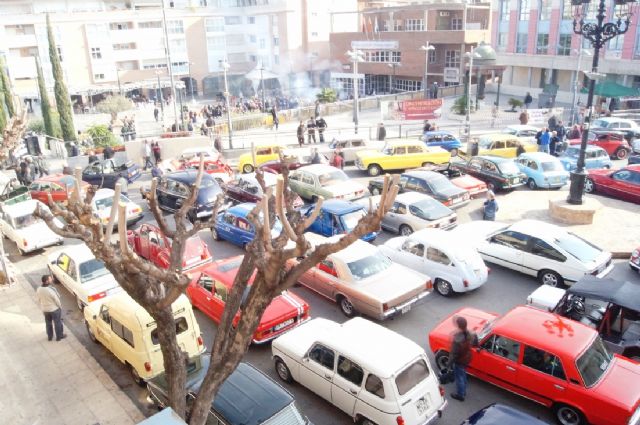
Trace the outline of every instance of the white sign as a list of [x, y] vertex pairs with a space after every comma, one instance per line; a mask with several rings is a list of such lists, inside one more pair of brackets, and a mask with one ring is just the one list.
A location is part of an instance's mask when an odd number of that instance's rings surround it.
[[354, 77], [358, 79], [364, 79], [366, 75], [359, 73], [354, 76], [354, 74], [352, 73], [345, 73], [331, 72], [330, 78], [335, 79], [353, 79]]
[[542, 125], [546, 126], [548, 124], [548, 120], [551, 116], [555, 116], [557, 120], [561, 119], [565, 108], [559, 107], [558, 108], [544, 109], [528, 109], [527, 112], [529, 115], [528, 125]]
[[399, 42], [397, 41], [367, 40], [362, 40], [358, 41], [351, 41], [351, 47], [354, 49], [377, 50], [391, 50], [399, 48]]
[[459, 68], [444, 68], [444, 73], [443, 71], [444, 78], [444, 82], [459, 83], [460, 81], [460, 72]]

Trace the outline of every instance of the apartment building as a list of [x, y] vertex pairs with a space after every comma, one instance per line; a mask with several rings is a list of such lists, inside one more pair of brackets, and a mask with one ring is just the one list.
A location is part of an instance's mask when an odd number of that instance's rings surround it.
[[[572, 92], [577, 78], [583, 79], [583, 74], [578, 75], [578, 54], [581, 49], [591, 49], [591, 43], [573, 32], [574, 9], [571, 5], [571, 0], [492, 0], [493, 27], [492, 34], [492, 43], [497, 53], [497, 61], [506, 66], [501, 87], [507, 93], [522, 95], [524, 89], [530, 89], [532, 94], [538, 93], [548, 84], [558, 85], [557, 100], [571, 101]], [[632, 24], [627, 33], [611, 40], [600, 53], [599, 72], [607, 74], [607, 79], [631, 87], [640, 87], [640, 33], [638, 29], [638, 15], [632, 17]], [[589, 6], [587, 19], [595, 20], [597, 1], [592, 0]], [[584, 54], [581, 61], [581, 70], [590, 70], [592, 58]], [[613, 9], [614, 1], [608, 1], [607, 8], [608, 22], [616, 20]]]
[[[47, 86], [52, 87], [45, 18], [49, 12], [70, 93], [81, 101], [82, 96], [122, 87], [126, 90], [136, 87], [157, 87], [157, 82], [166, 87], [169, 76], [167, 46], [170, 53], [172, 70], [176, 81], [184, 81], [185, 96], [198, 95], [210, 98], [223, 91], [222, 64], [225, 59], [230, 64], [229, 75], [230, 91], [235, 95], [255, 93], [262, 79], [266, 88], [290, 90], [310, 84], [309, 80], [318, 82], [329, 67], [328, 31], [331, 17], [328, 10], [354, 10], [358, 0], [330, 0], [323, 2], [306, 0], [164, 0], [167, 41], [165, 35], [162, 0], [5, 0], [0, 3], [0, 51], [7, 59], [10, 76], [16, 93], [26, 98], [37, 98], [35, 56], [39, 58], [44, 70]], [[335, 24], [345, 29], [356, 25], [345, 21], [336, 20]]]

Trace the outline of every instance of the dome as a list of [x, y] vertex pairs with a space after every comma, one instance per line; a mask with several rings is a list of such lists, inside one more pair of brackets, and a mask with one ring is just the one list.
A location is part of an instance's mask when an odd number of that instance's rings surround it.
[[496, 61], [496, 53], [492, 46], [486, 43], [482, 40], [474, 50], [474, 60], [478, 60], [479, 62], [492, 61]]

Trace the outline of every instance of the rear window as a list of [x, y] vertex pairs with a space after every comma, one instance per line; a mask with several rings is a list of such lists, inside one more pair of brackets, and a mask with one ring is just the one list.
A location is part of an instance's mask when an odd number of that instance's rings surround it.
[[[185, 317], [180, 317], [175, 320], [176, 330], [176, 335], [180, 335], [189, 329], [187, 321]], [[151, 333], [151, 339], [154, 346], [159, 344], [158, 330], [156, 327]]]
[[592, 244], [572, 233], [568, 233], [555, 239], [557, 245], [568, 253], [580, 261], [585, 262], [591, 262], [597, 259], [602, 253], [600, 249]]
[[293, 402], [288, 405], [282, 410], [270, 418], [263, 422], [264, 425], [305, 425], [307, 422], [302, 416], [296, 407], [295, 403]]
[[399, 395], [404, 395], [428, 377], [430, 372], [425, 360], [421, 358], [417, 360], [398, 375], [398, 376], [395, 380]]

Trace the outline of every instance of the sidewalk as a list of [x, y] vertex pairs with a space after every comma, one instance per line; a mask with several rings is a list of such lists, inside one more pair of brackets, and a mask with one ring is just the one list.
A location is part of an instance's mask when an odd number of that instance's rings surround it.
[[16, 274], [16, 284], [0, 287], [0, 366], [0, 386], [3, 390], [0, 399], [0, 423], [16, 425], [124, 425], [135, 424], [145, 418], [133, 403], [117, 386], [73, 334], [67, 332], [67, 338], [59, 342], [47, 340], [43, 316], [35, 302], [35, 292], [22, 275]]

